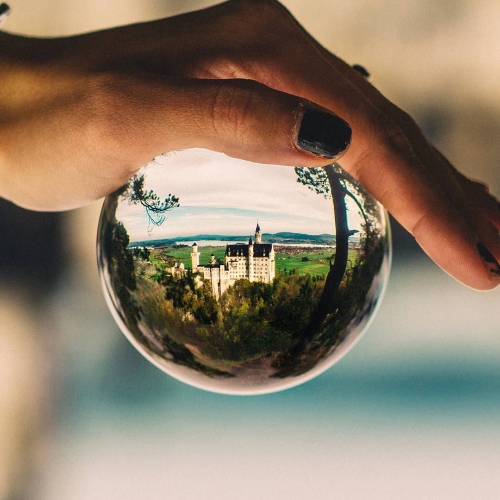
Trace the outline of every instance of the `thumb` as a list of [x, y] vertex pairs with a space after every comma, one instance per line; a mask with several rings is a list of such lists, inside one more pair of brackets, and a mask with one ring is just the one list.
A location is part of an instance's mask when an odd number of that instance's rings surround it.
[[1, 128], [0, 169], [1, 178], [0, 195], [24, 207], [37, 210], [65, 210], [81, 206], [109, 194], [122, 186], [139, 169], [157, 155], [173, 150], [199, 147], [221, 152], [230, 156], [261, 163], [309, 166], [322, 166], [335, 160], [349, 147], [351, 128], [339, 117], [303, 99], [274, 90], [251, 80], [226, 80], [174, 79], [160, 75], [112, 74], [76, 77], [58, 85], [45, 82], [19, 116]]
[[338, 116], [304, 99], [271, 89], [255, 81], [249, 80], [211, 80], [189, 79], [176, 80], [160, 78], [152, 82], [149, 76], [145, 82], [121, 82], [117, 89], [121, 102], [116, 108], [115, 123], [119, 124], [118, 135], [129, 158], [134, 152], [140, 157], [138, 167], [155, 155], [172, 150], [199, 147], [221, 152], [230, 156], [261, 163], [314, 166], [324, 165], [338, 159], [348, 148], [351, 138], [351, 130], [348, 124]]

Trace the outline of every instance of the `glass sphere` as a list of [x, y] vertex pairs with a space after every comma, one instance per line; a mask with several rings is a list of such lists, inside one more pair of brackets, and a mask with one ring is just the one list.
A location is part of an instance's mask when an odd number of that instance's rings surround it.
[[146, 166], [123, 187], [105, 200], [98, 229], [98, 263], [105, 296], [116, 321], [133, 345], [156, 366], [178, 379], [199, 388], [227, 394], [260, 394], [292, 387], [321, 373], [342, 357], [359, 338], [371, 319], [387, 282], [391, 258], [390, 229], [385, 211], [356, 181], [335, 164], [322, 168], [290, 167], [250, 163], [203, 149], [189, 149], [162, 155]]

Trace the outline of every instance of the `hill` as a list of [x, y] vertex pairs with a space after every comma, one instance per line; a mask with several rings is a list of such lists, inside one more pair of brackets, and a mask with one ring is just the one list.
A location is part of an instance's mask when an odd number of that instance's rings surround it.
[[[282, 232], [276, 233], [262, 233], [262, 239], [263, 243], [287, 244], [292, 244], [335, 245], [335, 236], [331, 234], [326, 234], [312, 235], [304, 233]], [[181, 241], [248, 241], [248, 238], [254, 235], [232, 235], [210, 234], [199, 234], [188, 236], [180, 236], [172, 238], [168, 238], [151, 240], [135, 241], [130, 244], [131, 247], [143, 246], [147, 246], [156, 248], [173, 245]]]

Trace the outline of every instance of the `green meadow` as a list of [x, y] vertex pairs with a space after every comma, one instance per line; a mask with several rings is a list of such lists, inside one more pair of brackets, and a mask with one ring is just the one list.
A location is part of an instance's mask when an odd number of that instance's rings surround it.
[[[332, 257], [333, 249], [317, 248], [308, 248], [300, 249], [296, 247], [289, 247], [286, 253], [276, 252], [276, 272], [284, 274], [294, 273], [311, 275], [316, 276], [326, 275], [329, 271], [329, 261]], [[184, 247], [171, 246], [163, 248], [151, 250], [151, 254], [149, 259], [151, 263], [162, 267], [167, 263], [171, 265], [176, 262], [183, 263], [186, 268], [191, 269], [191, 247]], [[225, 254], [225, 247], [217, 246], [198, 247], [200, 254], [200, 264], [205, 265], [210, 263], [212, 253], [220, 262], [224, 262]], [[355, 262], [357, 254], [356, 250], [350, 250], [348, 255], [352, 266]]]

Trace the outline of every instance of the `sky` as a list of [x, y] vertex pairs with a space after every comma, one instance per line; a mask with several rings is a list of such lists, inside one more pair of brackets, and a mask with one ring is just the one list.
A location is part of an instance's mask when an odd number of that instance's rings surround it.
[[[126, 201], [121, 202], [117, 211], [117, 219], [123, 222], [132, 241], [179, 237], [201, 234], [252, 235], [258, 222], [263, 233], [273, 233], [285, 231], [311, 234], [334, 233], [334, 216], [332, 202], [317, 194], [298, 182], [293, 167], [257, 164], [229, 157], [223, 154], [201, 149], [191, 149], [169, 153], [157, 158], [144, 168], [146, 190], [152, 189], [162, 199], [171, 193], [179, 198], [180, 206], [168, 212], [166, 221], [160, 226], [150, 226], [145, 210], [142, 206], [131, 205]], [[348, 214], [351, 229], [359, 228], [359, 216], [353, 206]]]

